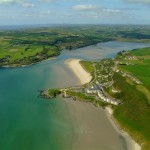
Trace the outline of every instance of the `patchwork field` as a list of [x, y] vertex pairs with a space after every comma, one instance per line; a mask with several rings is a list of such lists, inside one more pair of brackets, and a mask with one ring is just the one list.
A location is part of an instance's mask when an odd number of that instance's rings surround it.
[[[38, 62], [46, 59], [52, 57], [59, 55], [61, 50], [66, 49], [72, 50], [78, 48], [87, 46], [102, 42], [112, 41], [115, 40], [122, 41], [145, 42], [150, 42], [150, 26], [125, 26], [121, 25], [115, 26], [92, 25], [92, 26], [88, 25], [80, 26], [73, 26], [61, 26], [30, 29], [14, 30], [5, 31], [0, 30], [0, 66], [17, 66], [26, 65]], [[138, 28], [138, 33], [137, 31]]]

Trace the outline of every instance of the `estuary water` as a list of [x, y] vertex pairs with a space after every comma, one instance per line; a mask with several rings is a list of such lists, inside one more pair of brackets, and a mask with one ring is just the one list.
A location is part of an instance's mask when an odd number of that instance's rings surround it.
[[[61, 55], [53, 60], [48, 60], [37, 64], [22, 68], [0, 68], [0, 150], [72, 150], [75, 146], [77, 150], [84, 150], [84, 144], [81, 147], [73, 142], [82, 143], [88, 142], [89, 150], [128, 150], [127, 142], [125, 138], [120, 135], [112, 125], [104, 110], [91, 107], [91, 109], [97, 116], [88, 116], [85, 123], [84, 120], [81, 123], [78, 117], [82, 112], [81, 117], [85, 117], [86, 113], [90, 109], [89, 105], [84, 107], [84, 105], [77, 102], [78, 104], [66, 102], [62, 97], [58, 97], [54, 100], [44, 100], [38, 97], [38, 91], [42, 89], [62, 87], [72, 85], [79, 85], [79, 81], [64, 63], [66, 59], [74, 58], [90, 60], [99, 60], [108, 57], [113, 57], [119, 50], [130, 50], [136, 48], [146, 47], [150, 45], [141, 43], [117, 42], [113, 41], [113, 42], [100, 43], [100, 44], [70, 51], [66, 50], [62, 51]], [[96, 133], [88, 130], [88, 126], [93, 126], [98, 123], [100, 127]], [[87, 138], [87, 140], [80, 138], [84, 134], [91, 136], [91, 140]], [[93, 141], [97, 141], [95, 147], [90, 146], [95, 142]], [[94, 122], [93, 117], [97, 117], [98, 121]]]

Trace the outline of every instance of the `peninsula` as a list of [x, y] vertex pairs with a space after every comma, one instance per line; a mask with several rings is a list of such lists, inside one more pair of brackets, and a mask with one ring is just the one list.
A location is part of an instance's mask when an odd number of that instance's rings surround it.
[[[76, 60], [69, 60], [65, 62], [68, 66], [74, 72], [81, 82], [81, 86], [75, 86], [59, 89], [60, 93], [65, 97], [71, 97], [75, 100], [78, 100], [86, 102], [90, 102], [96, 106], [101, 106], [104, 108], [108, 105], [107, 110], [109, 107], [109, 112], [113, 112], [112, 114], [114, 119], [116, 123], [134, 139], [140, 146], [136, 145], [136, 150], [142, 148], [142, 150], [146, 150], [150, 149], [150, 134], [149, 136], [150, 127], [149, 126], [150, 122], [149, 118], [150, 114], [150, 77], [149, 73], [150, 63], [150, 48], [144, 48], [142, 49], [135, 49], [131, 51], [122, 51], [117, 54], [114, 59], [104, 59], [98, 62], [92, 62]], [[85, 71], [80, 71], [84, 68]], [[47, 90], [50, 92], [52, 89]]]

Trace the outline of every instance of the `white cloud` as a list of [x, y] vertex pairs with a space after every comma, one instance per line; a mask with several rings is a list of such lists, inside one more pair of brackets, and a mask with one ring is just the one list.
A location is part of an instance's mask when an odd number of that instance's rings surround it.
[[122, 12], [118, 9], [113, 9], [103, 8], [93, 5], [75, 5], [73, 8], [74, 11], [82, 11], [82, 12], [86, 11], [94, 13], [108, 13], [106, 14], [111, 13], [118, 13]]
[[80, 11], [84, 11], [95, 10], [99, 8], [93, 5], [75, 5], [73, 8], [73, 10]]
[[52, 14], [52, 12], [48, 10], [49, 11], [41, 12], [40, 13], [40, 14], [47, 15]]
[[27, 0], [0, 0], [0, 4], [19, 4], [26, 8], [31, 8], [36, 6], [32, 3], [31, 3]]
[[103, 11], [113, 13], [119, 13], [121, 11], [117, 9], [102, 9]]
[[22, 16], [27, 17], [32, 17], [34, 15], [31, 13], [26, 13]]
[[124, 1], [132, 3], [137, 3], [150, 4], [150, 0], [124, 0]]
[[35, 7], [35, 5], [31, 3], [23, 3], [23, 5], [22, 3], [23, 7], [28, 8]]
[[0, 0], [0, 4], [4, 4], [15, 3], [22, 3], [22, 0]]
[[38, 0], [41, 2], [50, 3], [56, 1], [54, 0]]
[[45, 11], [37, 12], [27, 12], [23, 14], [23, 17], [38, 17], [36, 16], [41, 17], [51, 15], [52, 15], [53, 12], [49, 10]]

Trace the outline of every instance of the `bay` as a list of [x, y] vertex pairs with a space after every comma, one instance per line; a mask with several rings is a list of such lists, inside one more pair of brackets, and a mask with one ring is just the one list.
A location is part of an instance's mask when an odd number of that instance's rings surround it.
[[[82, 136], [82, 131], [81, 133], [79, 129], [83, 127], [84, 122], [76, 126], [76, 122], [79, 121], [77, 115], [74, 119], [72, 113], [69, 108], [74, 108], [73, 112], [78, 111], [83, 109], [79, 108], [79, 104], [73, 104], [59, 97], [53, 100], [48, 101], [42, 99], [38, 97], [38, 91], [42, 89], [62, 87], [73, 85], [78, 85], [80, 84], [78, 80], [74, 75], [70, 69], [65, 66], [64, 62], [66, 59], [75, 58], [89, 60], [99, 60], [103, 58], [109, 57], [113, 57], [118, 51], [123, 50], [132, 50], [130, 49], [145, 47], [150, 46], [150, 44], [139, 43], [119, 42], [113, 41], [111, 42], [101, 43], [97, 45], [70, 51], [66, 50], [62, 51], [61, 55], [54, 60], [48, 60], [37, 64], [22, 68], [0, 68], [0, 150], [69, 150], [73, 149], [74, 141], [79, 142], [74, 138]], [[104, 110], [97, 110], [100, 114], [100, 116], [94, 116], [103, 121], [105, 117], [105, 119], [102, 129], [102, 130], [110, 132], [106, 134], [106, 138], [112, 133], [114, 136], [110, 136], [109, 141], [111, 140], [114, 141], [109, 143], [115, 146], [115, 150], [126, 150], [127, 148], [126, 144], [126, 140], [122, 136], [120, 139], [120, 135], [114, 128], [111, 124]], [[100, 138], [99, 143], [95, 148], [90, 150], [95, 150], [103, 144], [103, 150], [108, 150], [114, 146], [107, 147], [107, 142], [103, 141], [103, 138]], [[85, 106], [84, 113], [86, 113], [88, 107], [86, 103]], [[88, 120], [90, 121], [93, 116], [89, 116]], [[100, 135], [101, 131], [98, 131], [98, 138]], [[92, 134], [90, 139], [94, 138], [94, 134]], [[115, 136], [116, 140], [112, 140]], [[93, 108], [91, 110], [95, 111]]]

